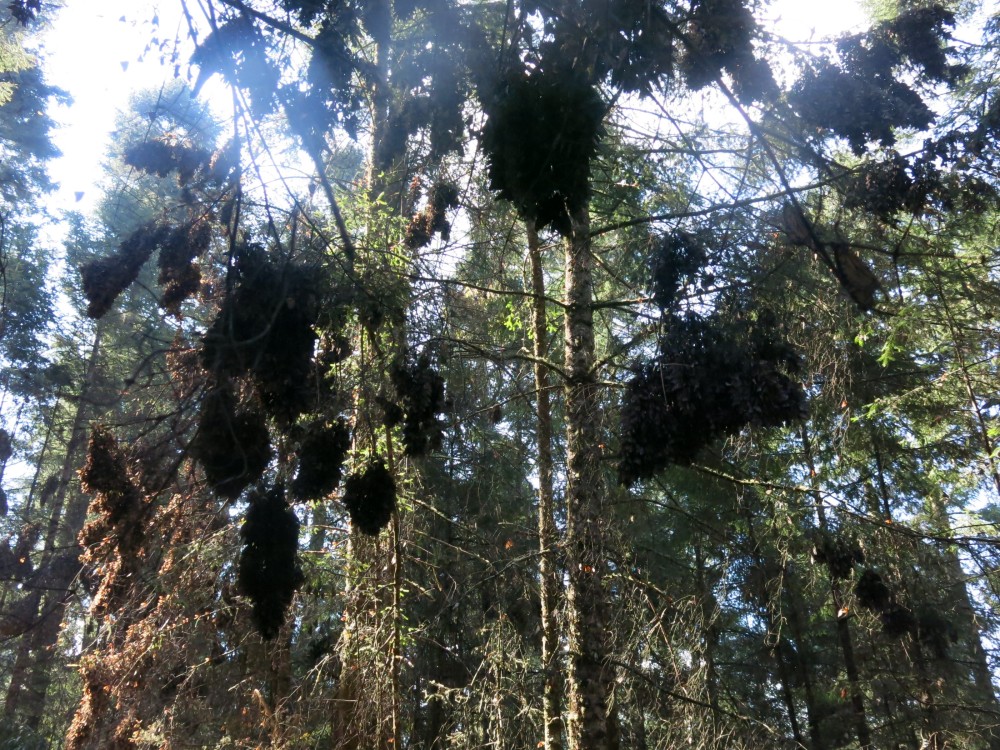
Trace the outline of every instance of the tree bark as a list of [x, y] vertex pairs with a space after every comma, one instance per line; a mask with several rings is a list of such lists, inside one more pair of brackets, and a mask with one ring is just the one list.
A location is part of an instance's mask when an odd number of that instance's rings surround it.
[[608, 705], [614, 673], [608, 662], [608, 594], [604, 579], [608, 573], [604, 545], [604, 518], [607, 512], [604, 482], [601, 469], [599, 392], [594, 373], [595, 347], [593, 324], [593, 278], [588, 209], [582, 208], [571, 217], [572, 230], [565, 243], [565, 368], [567, 379], [565, 390], [567, 483], [566, 490], [566, 553], [568, 570], [567, 613], [569, 656], [568, 672], [569, 724], [569, 744], [575, 750], [608, 750], [612, 747], [608, 724]]
[[[850, 687], [851, 697], [855, 720], [855, 730], [861, 750], [869, 750], [873, 748], [854, 650], [849, 618], [840, 614], [844, 609], [844, 599], [842, 590], [836, 578], [830, 574], [830, 588], [833, 606], [836, 618], [836, 629], [844, 666]], [[819, 490], [815, 488], [815, 478], [817, 474], [807, 428], [803, 425], [801, 431], [802, 444], [807, 467], [812, 478], [814, 503], [820, 530], [827, 531], [828, 525], [825, 510]]]
[[797, 645], [796, 654], [799, 675], [802, 681], [805, 695], [811, 746], [812, 750], [825, 750], [826, 744], [820, 725], [820, 712], [818, 708], [814, 686], [813, 665], [808, 653], [809, 644], [802, 621], [801, 612], [806, 610], [795, 584], [791, 571], [786, 571], [783, 577], [785, 595], [789, 602], [785, 612], [792, 635]]
[[526, 226], [532, 280], [533, 306], [532, 316], [533, 334], [534, 375], [536, 392], [536, 427], [538, 486], [539, 572], [541, 595], [541, 656], [544, 679], [543, 696], [544, 750], [562, 750], [562, 683], [558, 653], [559, 633], [556, 611], [561, 586], [557, 574], [558, 565], [556, 557], [557, 533], [554, 517], [552, 426], [550, 396], [551, 384], [550, 373], [544, 363], [547, 350], [545, 288], [539, 239], [533, 220], [527, 219]]
[[[968, 668], [972, 676], [972, 685], [978, 708], [986, 714], [981, 732], [983, 739], [991, 750], [1000, 750], [1000, 731], [996, 728], [1000, 723], [1000, 705], [992, 679], [988, 656], [982, 644], [982, 631], [967, 586], [968, 575], [963, 571], [961, 560], [953, 548], [940, 549], [938, 562], [944, 578], [952, 590], [949, 600], [954, 601], [955, 623], [961, 635], [961, 641], [968, 649]], [[953, 533], [943, 498], [937, 497], [929, 500], [931, 516], [942, 532], [949, 535]]]
[[[53, 498], [38, 568], [39, 573], [51, 568], [44, 590], [39, 586], [29, 595], [32, 599], [31, 610], [37, 618], [32, 629], [23, 636], [19, 645], [4, 706], [4, 718], [20, 717], [24, 724], [32, 729], [38, 729], [46, 712], [46, 696], [52, 680], [57, 644], [65, 612], [69, 602], [72, 584], [81, 569], [77, 559], [79, 552], [77, 539], [86, 518], [89, 499], [78, 490], [72, 490], [75, 473], [87, 440], [87, 428], [90, 415], [88, 395], [100, 360], [103, 324], [99, 323], [96, 329], [57, 485]], [[73, 564], [58, 565], [61, 552], [73, 556]]]

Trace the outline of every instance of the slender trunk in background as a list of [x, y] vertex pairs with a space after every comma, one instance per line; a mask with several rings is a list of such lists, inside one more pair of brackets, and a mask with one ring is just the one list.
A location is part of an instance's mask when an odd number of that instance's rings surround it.
[[536, 428], [538, 483], [539, 570], [541, 601], [541, 655], [544, 681], [543, 696], [544, 750], [562, 750], [562, 722], [561, 709], [562, 681], [558, 655], [559, 633], [556, 611], [560, 589], [556, 560], [557, 531], [554, 518], [554, 508], [551, 407], [550, 403], [551, 377], [544, 363], [547, 351], [545, 288], [538, 234], [533, 220], [527, 219], [526, 226], [532, 281], [533, 307], [532, 313], [534, 369], [536, 396]]
[[[352, 528], [347, 553], [349, 563], [344, 606], [345, 627], [340, 645], [341, 673], [334, 707], [335, 747], [350, 750], [400, 747], [402, 731], [399, 702], [401, 655], [402, 542], [398, 514], [394, 512], [388, 534], [373, 539]], [[391, 0], [371, 0], [366, 11], [373, 18], [383, 19], [384, 25], [367, 29], [373, 38], [374, 66], [366, 94], [373, 131], [367, 165], [366, 192], [371, 203], [368, 215], [368, 255], [359, 259], [359, 277], [367, 268], [386, 275], [398, 273], [391, 265], [400, 241], [395, 220], [404, 215], [406, 139], [393, 130], [398, 126], [390, 73], [393, 45]], [[379, 332], [359, 330], [359, 382], [355, 404], [354, 456], [380, 455], [376, 398], [386, 383], [386, 374], [393, 355], [403, 350], [406, 332], [400, 327], [390, 330], [388, 351]], [[387, 467], [401, 487], [400, 467], [393, 457], [391, 443], [386, 443]]]
[[604, 522], [608, 512], [602, 467], [600, 444], [601, 417], [598, 385], [594, 374], [595, 346], [593, 319], [593, 277], [588, 208], [582, 208], [571, 217], [572, 232], [565, 242], [565, 368], [567, 379], [565, 391], [567, 484], [566, 489], [566, 555], [568, 571], [567, 620], [569, 655], [567, 688], [569, 703], [569, 742], [573, 750], [612, 750], [614, 746], [608, 723], [609, 700], [614, 676], [609, 661], [607, 567], [604, 546]]
[[21, 638], [12, 672], [3, 712], [6, 718], [19, 716], [25, 725], [37, 730], [46, 712], [46, 696], [53, 677], [57, 652], [56, 648], [65, 612], [70, 600], [71, 587], [80, 570], [78, 543], [77, 539], [86, 519], [89, 498], [74, 487], [75, 470], [82, 462], [82, 452], [86, 445], [91, 414], [89, 398], [100, 358], [103, 324], [98, 322], [87, 365], [56, 490], [54, 494], [38, 568], [45, 578], [45, 589], [37, 588], [31, 593], [33, 618], [37, 616], [37, 624]]
[[[401, 696], [401, 684], [400, 677], [403, 658], [402, 641], [402, 627], [403, 617], [401, 608], [403, 584], [402, 575], [402, 544], [399, 512], [398, 507], [392, 514], [390, 529], [392, 590], [391, 613], [392, 640], [390, 657], [391, 661], [390, 669], [391, 675], [390, 685], [391, 705], [391, 736], [389, 741], [394, 748], [401, 747], [402, 733], [400, 700]], [[391, 428], [386, 427], [386, 449], [388, 468], [393, 477], [397, 475]]]
[[[764, 548], [759, 543], [754, 522], [754, 513], [746, 503], [741, 503], [741, 509], [745, 519], [751, 547], [754, 551], [754, 563], [762, 573], [754, 595], [759, 599], [763, 608], [762, 618], [766, 628], [767, 639], [775, 638], [770, 650], [773, 657], [780, 687], [794, 741], [798, 747], [807, 747], [799, 723], [792, 683], [792, 679], [782, 646], [791, 646], [782, 632], [782, 623], [785, 619], [782, 610], [783, 593], [779, 591], [773, 596], [770, 584], [769, 570], [779, 565], [778, 561], [759, 551]], [[781, 580], [785, 581], [788, 574], [787, 567], [783, 566]], [[797, 672], [801, 664], [795, 662], [795, 671]], [[698, 556], [700, 564], [700, 550]]]
[[393, 131], [397, 126], [396, 110], [389, 81], [392, 44], [392, 4], [390, 0], [369, 0], [371, 15], [388, 19], [382, 35], [375, 38], [375, 64], [376, 72], [369, 92], [372, 121], [372, 141], [366, 181], [370, 200], [381, 197], [392, 217], [406, 215], [407, 207], [403, 205], [405, 188], [404, 183], [406, 140]]
[[718, 676], [715, 658], [715, 651], [718, 641], [718, 629], [715, 624], [718, 611], [718, 605], [711, 587], [706, 580], [706, 566], [700, 542], [695, 549], [697, 586], [701, 612], [700, 628], [702, 632], [703, 650], [702, 656], [706, 669], [706, 690], [712, 715], [713, 743], [721, 736], [722, 722], [718, 690]]
[[[844, 666], [851, 692], [851, 700], [855, 717], [855, 730], [861, 750], [872, 750], [873, 746], [867, 718], [850, 628], [849, 618], [840, 614], [844, 609], [845, 599], [838, 580], [831, 573], [830, 578], [830, 588], [836, 620], [836, 628]], [[807, 427], [803, 424], [801, 434], [804, 455], [811, 480], [814, 504], [820, 530], [828, 532], [828, 523], [821, 495], [816, 485], [817, 472], [808, 434]]]
[[[393, 639], [384, 630], [390, 604], [387, 600], [394, 588], [389, 559], [382, 537], [370, 537], [352, 527], [345, 556], [347, 561], [343, 614], [344, 628], [338, 646], [341, 665], [333, 707], [334, 738], [331, 745], [338, 750], [370, 750], [393, 747], [393, 696], [389, 696]], [[354, 454], [360, 456], [377, 453], [378, 434], [370, 411], [378, 385], [378, 378], [363, 378], [355, 402]], [[362, 330], [359, 336], [359, 364], [362, 374], [377, 363], [375, 349], [368, 333]]]
[[783, 575], [784, 593], [788, 603], [784, 612], [793, 638], [797, 645], [796, 652], [797, 675], [802, 682], [806, 701], [807, 716], [812, 750], [825, 750], [826, 744], [820, 726], [820, 710], [818, 706], [814, 686], [813, 663], [811, 655], [807, 650], [809, 645], [802, 619], [802, 613], [808, 611], [791, 572], [787, 569]]
[[[982, 713], [982, 739], [986, 741], [990, 750], [1000, 750], [1000, 705], [992, 679], [988, 656], [982, 644], [982, 630], [972, 602], [967, 584], [969, 577], [963, 569], [961, 560], [956, 550], [951, 547], [940, 549], [937, 563], [950, 590], [947, 600], [954, 603], [955, 625], [960, 635], [958, 641], [968, 649], [966, 666], [971, 673], [977, 707]], [[936, 526], [945, 534], [951, 536], [953, 532], [943, 498], [937, 496], [928, 500], [929, 511]]]

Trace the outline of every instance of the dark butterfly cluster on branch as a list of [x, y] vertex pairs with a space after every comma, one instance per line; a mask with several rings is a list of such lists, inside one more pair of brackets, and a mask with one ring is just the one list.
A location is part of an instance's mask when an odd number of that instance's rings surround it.
[[315, 344], [318, 338], [314, 328], [319, 312], [316, 274], [314, 269], [270, 258], [263, 248], [245, 244], [237, 253], [231, 289], [224, 299], [221, 309], [203, 338], [201, 355], [203, 366], [218, 378], [247, 377], [253, 384], [265, 411], [282, 425], [290, 425], [299, 415], [312, 410], [316, 400]]
[[801, 383], [786, 373], [795, 369], [797, 361], [789, 347], [772, 342], [769, 333], [758, 331], [740, 337], [716, 320], [689, 315], [670, 318], [656, 359], [638, 367], [627, 385], [621, 411], [618, 481], [627, 485], [652, 476], [670, 464], [689, 465], [703, 448], [719, 437], [735, 434], [746, 426], [775, 427], [806, 417], [806, 398]]
[[[194, 436], [189, 445], [190, 456], [202, 466], [208, 485], [221, 497], [232, 502], [253, 484], [245, 532], [251, 539], [242, 567], [281, 562], [296, 551], [295, 534], [275, 537], [273, 550], [262, 528], [283, 518], [273, 495], [259, 489], [274, 455], [273, 431], [281, 432], [298, 447], [297, 472], [291, 486], [291, 496], [298, 499], [320, 499], [337, 487], [351, 439], [344, 421], [317, 419], [304, 429], [296, 424], [303, 414], [316, 414], [337, 397], [325, 375], [330, 365], [350, 355], [351, 347], [342, 330], [357, 293], [318, 299], [323, 284], [314, 267], [297, 264], [242, 237], [236, 242], [219, 311], [203, 336], [195, 360], [183, 368], [190, 373], [202, 369], [208, 375]], [[118, 295], [133, 281], [154, 251], [158, 251], [163, 306], [178, 313], [180, 303], [200, 288], [200, 272], [194, 263], [212, 245], [214, 214], [202, 212], [189, 223], [150, 223], [133, 232], [112, 256], [95, 261], [82, 268], [84, 290], [95, 318], [107, 312]], [[229, 177], [223, 153], [209, 154], [178, 139], [162, 139], [127, 150], [126, 160], [138, 169], [162, 176], [176, 173], [183, 188], [219, 184]], [[278, 583], [266, 590], [246, 589], [255, 603], [257, 625], [266, 636], [276, 631], [299, 578], [286, 570]], [[318, 326], [326, 331], [317, 353]], [[222, 230], [234, 237], [227, 217]], [[101, 502], [107, 504], [114, 494], [103, 493]]]
[[142, 267], [158, 248], [159, 283], [164, 288], [160, 303], [164, 309], [177, 314], [181, 303], [190, 297], [200, 288], [201, 273], [194, 261], [207, 251], [211, 238], [211, 231], [207, 222], [197, 220], [175, 226], [148, 224], [136, 230], [125, 239], [115, 253], [89, 262], [81, 268], [83, 291], [88, 300], [87, 315], [92, 318], [99, 318], [106, 314], [120, 294], [137, 279]]
[[502, 197], [512, 202], [523, 217], [534, 220], [538, 229], [551, 226], [563, 235], [571, 233], [570, 216], [584, 206], [591, 195], [590, 166], [604, 132], [605, 106], [597, 90], [581, 75], [572, 71], [547, 72], [540, 69], [528, 74], [515, 72], [503, 81], [485, 105], [489, 117], [482, 134], [482, 144], [487, 155], [490, 186]]
[[695, 278], [706, 263], [707, 255], [707, 246], [704, 238], [692, 233], [678, 230], [656, 240], [652, 255], [652, 281], [654, 302], [663, 310], [674, 310], [679, 300], [679, 295], [685, 280]]
[[0, 428], [0, 464], [5, 464], [13, 455], [13, 440], [9, 431], [4, 428]]
[[389, 523], [396, 506], [396, 483], [382, 460], [374, 459], [362, 471], [351, 474], [345, 482], [343, 497], [343, 501], [348, 510], [353, 525], [364, 534], [376, 537]]
[[870, 141], [891, 147], [896, 141], [895, 130], [902, 128], [925, 130], [934, 120], [934, 114], [915, 88], [908, 73], [919, 70], [927, 81], [954, 84], [966, 73], [966, 67], [949, 62], [948, 31], [955, 23], [954, 13], [939, 4], [904, 11], [895, 18], [881, 23], [868, 32], [847, 37], [838, 43], [839, 63], [824, 59], [806, 72], [790, 94], [789, 101], [807, 123], [826, 129], [845, 139], [855, 154], [862, 155]]
[[865, 556], [856, 539], [823, 531], [816, 537], [811, 554], [814, 564], [822, 564], [826, 566], [832, 578], [840, 580], [844, 580], [850, 577], [856, 565], [864, 564]]
[[182, 191], [181, 198], [189, 202], [194, 196], [187, 189], [195, 182], [201, 190], [231, 188], [239, 166], [239, 147], [237, 142], [231, 141], [216, 151], [208, 150], [174, 134], [170, 133], [159, 137], [141, 141], [126, 148], [122, 157], [126, 164], [146, 173], [162, 177], [174, 174]]
[[958, 635], [954, 624], [938, 610], [926, 605], [918, 608], [917, 612], [898, 602], [895, 595], [880, 574], [867, 568], [858, 578], [854, 591], [859, 605], [879, 615], [883, 631], [888, 637], [901, 638], [909, 634], [931, 650], [936, 658], [942, 659], [947, 657], [950, 644], [958, 641]]
[[[113, 612], [125, 604], [135, 584], [135, 570], [147, 540], [147, 526], [144, 516], [151, 506], [131, 471], [129, 458], [106, 426], [95, 425], [92, 429], [86, 463], [79, 473], [83, 490], [93, 496], [88, 509], [88, 519], [79, 535], [79, 541], [86, 551], [80, 559], [75, 555], [64, 563], [78, 572], [81, 559], [90, 565], [99, 565], [103, 571], [99, 585], [92, 590], [92, 611], [99, 616]], [[129, 451], [138, 450], [133, 445]]]
[[139, 491], [129, 476], [126, 460], [110, 430], [99, 425], [93, 428], [89, 442], [86, 462], [79, 472], [82, 489], [89, 494], [96, 495], [97, 501], [91, 506], [103, 515], [103, 521], [112, 529], [134, 510], [141, 500]]
[[251, 600], [253, 619], [263, 638], [270, 639], [278, 634], [295, 592], [304, 579], [297, 553], [299, 524], [297, 517], [286, 501], [284, 487], [279, 484], [269, 489], [255, 490], [250, 496], [247, 512], [240, 532], [243, 544], [238, 567], [238, 584], [240, 591]]
[[434, 366], [427, 352], [423, 352], [414, 360], [407, 357], [396, 362], [391, 371], [391, 379], [398, 396], [401, 409], [402, 435], [405, 452], [409, 455], [421, 455], [440, 447], [442, 426], [438, 416], [444, 408], [445, 398], [445, 381]]
[[459, 192], [456, 185], [449, 183], [435, 183], [429, 191], [426, 206], [412, 217], [405, 234], [405, 244], [411, 251], [428, 246], [436, 233], [446, 242], [450, 239], [451, 226], [447, 218], [447, 211], [459, 206]]
[[270, 436], [264, 412], [250, 403], [239, 405], [230, 383], [226, 382], [213, 388], [202, 401], [197, 433], [189, 448], [192, 456], [201, 464], [209, 484], [219, 496], [233, 500], [237, 498], [244, 489], [260, 479], [272, 458]]
[[123, 241], [117, 251], [110, 255], [98, 258], [87, 263], [81, 267], [81, 279], [83, 292], [88, 301], [87, 315], [92, 318], [101, 318], [109, 311], [119, 295], [138, 278], [139, 273], [154, 251], [168, 235], [169, 228], [148, 224], [136, 230]]
[[293, 500], [321, 500], [339, 485], [350, 442], [350, 431], [345, 421], [316, 418], [304, 427], [297, 423], [301, 415], [318, 413], [327, 397], [334, 398], [324, 377], [325, 367], [350, 355], [350, 345], [338, 330], [327, 331], [317, 353], [317, 326], [322, 315], [323, 323], [334, 327], [347, 319], [336, 303], [320, 305], [315, 269], [274, 258], [262, 248], [243, 244], [236, 255], [229, 280], [229, 290], [216, 317], [202, 339], [200, 359], [215, 385], [203, 401], [198, 432], [191, 446], [192, 456], [202, 464], [208, 481], [219, 495], [234, 500], [249, 486], [258, 485], [251, 493], [243, 530], [244, 550], [240, 560], [240, 587], [253, 603], [255, 624], [266, 639], [276, 635], [286, 610], [303, 577], [296, 558], [298, 521], [287, 503], [284, 485], [261, 490], [261, 481], [273, 456], [270, 422], [296, 446], [297, 471], [289, 489]]
[[0, 579], [6, 582], [13, 581], [21, 582], [29, 580], [35, 569], [31, 554], [41, 535], [41, 527], [37, 524], [24, 524], [17, 533], [17, 541], [12, 545], [13, 534], [0, 541]]
[[[895, 222], [900, 214], [918, 217], [933, 214], [945, 215], [957, 211], [977, 214], [996, 207], [1000, 199], [996, 187], [973, 171], [968, 156], [969, 142], [978, 140], [974, 132], [954, 131], [937, 140], [927, 140], [920, 152], [905, 158], [893, 149], [884, 158], [867, 160], [836, 184], [844, 198], [844, 208], [861, 210], [889, 223]], [[984, 163], [989, 162], [989, 156], [981, 153]]]
[[674, 70], [676, 54], [674, 48], [676, 22], [661, 3], [643, 0], [530, 0], [523, 3], [524, 13], [538, 18], [541, 26], [538, 36], [541, 40], [536, 53], [542, 61], [571, 60], [579, 72], [592, 82], [610, 81], [613, 85], [629, 92], [648, 94], [659, 80], [670, 75]]
[[750, 9], [742, 0], [695, 0], [688, 21], [683, 30], [679, 68], [688, 87], [697, 91], [714, 82], [724, 70], [734, 82], [734, 92], [742, 101], [749, 102], [760, 100], [777, 94], [777, 86], [767, 63], [755, 56], [752, 43], [757, 27]]
[[298, 462], [297, 472], [290, 488], [292, 496], [297, 500], [319, 500], [334, 491], [340, 483], [344, 462], [351, 444], [350, 430], [344, 420], [340, 419], [329, 425], [325, 420], [318, 420], [307, 427], [299, 445], [297, 454]]
[[[81, 267], [82, 288], [88, 303], [87, 316], [100, 319], [108, 312], [120, 294], [137, 279], [142, 268], [155, 251], [159, 250], [159, 282], [163, 288], [160, 305], [172, 313], [178, 313], [181, 303], [198, 291], [202, 275], [195, 261], [208, 250], [212, 237], [212, 216], [201, 211], [191, 211], [193, 218], [180, 222], [148, 222], [129, 234], [112, 254], [92, 260]], [[239, 161], [238, 148], [232, 143], [215, 152], [195, 147], [176, 137], [164, 137], [141, 142], [126, 149], [124, 157], [126, 163], [142, 171], [160, 176], [176, 173], [186, 202], [194, 201], [189, 186], [195, 176], [199, 177], [199, 188], [229, 189]]]

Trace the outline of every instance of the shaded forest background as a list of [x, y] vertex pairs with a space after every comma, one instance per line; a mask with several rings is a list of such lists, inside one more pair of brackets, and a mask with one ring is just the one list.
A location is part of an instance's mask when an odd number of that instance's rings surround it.
[[[743, 0], [216, 0], [182, 5], [194, 52], [163, 87], [138, 94], [119, 118], [92, 213], [70, 215], [63, 248], [44, 243], [54, 91], [23, 44], [56, 10], [36, 0], [15, 0], [0, 10], [0, 692], [0, 748], [332, 748], [346, 750], [745, 748], [1000, 749], [996, 680], [1000, 618], [1000, 326], [998, 16], [991, 2], [872, 4], [867, 31], [796, 45], [762, 24], [763, 6]], [[198, 97], [209, 80], [231, 87], [224, 115]]]

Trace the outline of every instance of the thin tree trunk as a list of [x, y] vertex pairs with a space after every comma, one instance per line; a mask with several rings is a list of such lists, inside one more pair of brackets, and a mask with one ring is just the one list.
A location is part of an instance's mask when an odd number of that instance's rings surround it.
[[701, 629], [703, 633], [703, 657], [706, 667], [706, 689], [712, 714], [713, 746], [719, 741], [722, 719], [718, 691], [718, 678], [715, 660], [715, 650], [718, 638], [718, 631], [715, 625], [717, 603], [705, 578], [705, 564], [701, 546], [699, 543], [695, 548], [697, 585], [701, 611]]
[[[38, 729], [46, 712], [46, 696], [52, 680], [57, 645], [64, 615], [70, 599], [70, 588], [79, 571], [77, 538], [84, 524], [89, 501], [81, 492], [70, 490], [87, 438], [87, 428], [90, 415], [88, 394], [97, 370], [97, 364], [100, 357], [103, 325], [99, 323], [96, 330], [56, 490], [53, 498], [38, 570], [50, 569], [45, 593], [40, 587], [32, 592], [32, 612], [38, 623], [23, 637], [19, 645], [4, 706], [4, 717], [17, 717], [31, 729]], [[58, 565], [61, 552], [73, 556], [72, 564]]]
[[[971, 672], [977, 708], [993, 715], [986, 719], [982, 737], [988, 744], [989, 750], [1000, 750], [1000, 730], [995, 729], [1000, 722], [1000, 705], [993, 682], [987, 654], [982, 644], [982, 633], [967, 585], [968, 576], [963, 569], [960, 558], [953, 548], [940, 549], [938, 562], [944, 578], [953, 592], [949, 599], [954, 602], [955, 624], [961, 634], [961, 640], [968, 648], [967, 667]], [[939, 528], [948, 536], [953, 533], [943, 498], [936, 497], [929, 500], [930, 513]]]
[[[391, 703], [391, 735], [389, 741], [393, 748], [400, 748], [402, 739], [401, 714], [400, 702], [401, 692], [400, 672], [403, 658], [402, 647], [402, 589], [403, 585], [401, 528], [398, 508], [393, 512], [391, 520], [391, 534], [392, 556], [390, 561], [392, 576], [392, 596], [391, 613], [392, 641], [390, 657], [391, 661], [390, 669], [391, 675], [390, 687]], [[389, 472], [396, 476], [396, 470], [391, 430], [386, 427], [386, 447]]]
[[566, 553], [568, 570], [567, 613], [569, 655], [568, 676], [568, 695], [570, 708], [569, 741], [573, 750], [610, 750], [611, 742], [608, 727], [608, 705], [614, 673], [608, 662], [608, 591], [604, 580], [607, 574], [603, 524], [607, 515], [607, 507], [599, 446], [601, 426], [599, 392], [594, 373], [595, 347], [593, 324], [593, 281], [588, 209], [583, 208], [571, 217], [572, 231], [565, 243], [565, 368], [567, 380], [565, 391], [567, 462], [566, 513]]
[[[401, 653], [402, 548], [398, 515], [393, 514], [387, 546], [352, 529], [347, 555], [351, 565], [345, 595], [345, 628], [340, 648], [342, 665], [334, 711], [338, 736], [333, 746], [347, 750], [400, 747], [402, 731], [399, 704]], [[386, 26], [370, 29], [375, 52], [375, 64], [367, 93], [372, 125], [372, 138], [366, 178], [366, 191], [371, 204], [369, 216], [369, 244], [377, 254], [364, 259], [384, 273], [397, 273], [388, 266], [401, 238], [390, 228], [396, 224], [385, 220], [404, 216], [406, 139], [393, 132], [395, 107], [390, 79], [390, 63], [393, 45], [391, 0], [372, 0], [366, 11], [371, 17], [384, 19]], [[359, 369], [362, 378], [355, 403], [355, 455], [378, 455], [379, 440], [374, 403], [390, 358], [405, 347], [404, 331], [399, 327], [391, 331], [390, 353], [384, 356], [378, 332], [360, 330]], [[399, 485], [399, 468], [391, 454], [391, 442], [386, 445], [389, 468]]]
[[793, 637], [798, 646], [796, 653], [799, 674], [802, 680], [806, 701], [807, 714], [812, 750], [825, 750], [826, 746], [820, 727], [820, 713], [816, 702], [812, 664], [806, 653], [807, 641], [800, 612], [806, 610], [794, 585], [790, 571], [786, 571], [783, 577], [785, 584], [785, 596], [790, 599], [786, 614]]
[[533, 220], [527, 219], [526, 226], [532, 280], [533, 306], [533, 335], [534, 373], [536, 393], [536, 424], [537, 436], [539, 562], [542, 643], [541, 654], [544, 679], [543, 698], [544, 750], [562, 750], [562, 684], [559, 660], [559, 631], [556, 611], [560, 589], [556, 561], [557, 531], [554, 518], [552, 435], [552, 424], [550, 398], [551, 381], [548, 369], [543, 362], [547, 353], [545, 287], [538, 234]]
[[[844, 666], [851, 692], [851, 698], [855, 719], [855, 729], [861, 750], [872, 750], [873, 746], [860, 683], [860, 677], [854, 653], [852, 637], [850, 629], [849, 618], [840, 614], [844, 609], [844, 596], [838, 581], [831, 573], [830, 578], [830, 587], [833, 605], [836, 616], [836, 629]], [[817, 473], [807, 429], [803, 424], [801, 431], [801, 435], [805, 460], [810, 473], [810, 477], [815, 478]], [[814, 488], [813, 496], [820, 529], [827, 532], [828, 524], [821, 496], [818, 490]]]

